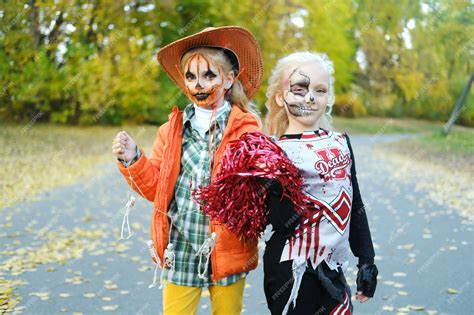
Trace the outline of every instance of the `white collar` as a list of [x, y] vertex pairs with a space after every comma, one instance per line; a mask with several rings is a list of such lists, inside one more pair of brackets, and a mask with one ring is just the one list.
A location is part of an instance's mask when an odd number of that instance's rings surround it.
[[[200, 135], [204, 137], [205, 133], [209, 128], [210, 123], [213, 110], [211, 109], [205, 109], [200, 107], [193, 103], [194, 109], [194, 114], [190, 119], [192, 127], [198, 131]], [[226, 109], [232, 105], [226, 100], [224, 100], [224, 104], [217, 108], [216, 113], [215, 119], [221, 115]]]
[[[197, 120], [201, 120], [203, 119], [207, 122], [209, 122], [213, 110], [211, 109], [206, 109], [199, 106], [194, 103], [193, 104], [195, 111], [195, 115]], [[216, 113], [216, 117], [218, 117], [226, 108], [230, 106], [230, 103], [226, 100], [224, 100], [224, 104], [217, 108]]]

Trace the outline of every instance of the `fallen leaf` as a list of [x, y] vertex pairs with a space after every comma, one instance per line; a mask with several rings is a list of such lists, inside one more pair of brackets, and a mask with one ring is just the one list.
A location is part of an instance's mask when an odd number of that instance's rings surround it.
[[414, 305], [408, 305], [408, 307], [410, 310], [419, 311], [426, 309], [422, 306]]
[[407, 274], [403, 272], [396, 272], [392, 274], [394, 277], [406, 277]]
[[107, 306], [103, 306], [102, 309], [105, 311], [113, 311], [117, 309], [118, 307], [118, 305], [105, 305]]

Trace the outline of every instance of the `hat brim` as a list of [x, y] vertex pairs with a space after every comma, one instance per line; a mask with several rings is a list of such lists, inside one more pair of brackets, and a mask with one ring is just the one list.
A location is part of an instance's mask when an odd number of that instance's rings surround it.
[[157, 59], [167, 74], [181, 90], [185, 91], [185, 88], [181, 73], [180, 64], [181, 58], [183, 54], [193, 48], [205, 46], [219, 48], [223, 48], [230, 51], [235, 55], [239, 67], [240, 75], [238, 79], [242, 82], [246, 95], [250, 100], [254, 96], [261, 84], [263, 77], [263, 63], [259, 44], [250, 32], [244, 28], [236, 26], [223, 26], [225, 27], [210, 28], [189, 36], [183, 38], [171, 43], [160, 49], [157, 55]]

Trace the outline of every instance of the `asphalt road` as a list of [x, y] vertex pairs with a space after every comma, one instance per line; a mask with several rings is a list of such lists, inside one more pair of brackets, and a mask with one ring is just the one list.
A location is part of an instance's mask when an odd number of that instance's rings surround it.
[[[25, 314], [71, 314], [75, 312], [86, 314], [112, 313], [121, 314], [160, 314], [162, 307], [162, 292], [158, 287], [148, 288], [153, 278], [153, 268], [145, 243], [149, 238], [149, 226], [152, 204], [141, 198], [129, 216], [133, 234], [130, 239], [119, 241], [123, 207], [127, 200], [128, 187], [116, 169], [112, 158], [101, 176], [83, 178], [73, 185], [52, 190], [40, 195], [38, 201], [21, 203], [1, 210], [2, 275], [6, 279], [23, 279], [25, 284], [16, 286], [14, 292], [21, 297], [16, 309]], [[416, 183], [393, 177], [395, 171], [382, 154], [374, 154], [373, 148], [377, 143], [394, 140], [401, 136], [375, 136], [351, 136], [353, 145], [362, 197], [365, 203], [376, 250], [376, 261], [379, 271], [378, 287], [374, 298], [365, 303], [353, 302], [355, 314], [425, 313], [436, 314], [474, 314], [474, 308], [471, 302], [474, 295], [473, 227], [463, 223], [456, 211], [428, 196], [427, 192], [416, 188]], [[269, 314], [263, 292], [263, 270], [261, 260], [258, 268], [249, 274], [244, 295], [244, 314]], [[204, 291], [198, 314], [210, 314], [210, 299]], [[347, 278], [355, 293], [356, 260], [352, 259]], [[260, 241], [261, 258], [264, 244]], [[425, 172], [422, 168], [412, 172]], [[17, 266], [12, 272], [11, 265]]]

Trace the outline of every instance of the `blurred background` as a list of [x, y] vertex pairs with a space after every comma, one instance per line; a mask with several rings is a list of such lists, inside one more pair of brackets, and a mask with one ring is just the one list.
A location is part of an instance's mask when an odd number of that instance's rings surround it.
[[[367, 314], [420, 312], [430, 314], [473, 314], [473, 268], [474, 140], [473, 72], [474, 2], [467, 0], [355, 0], [305, 1], [291, 0], [115, 1], [39, 0], [17, 1], [5, 0], [0, 3], [0, 236], [2, 244], [0, 272], [0, 312], [36, 314], [66, 313], [89, 314], [112, 312], [128, 314], [157, 314], [161, 308], [161, 291], [149, 288], [154, 268], [146, 248], [152, 205], [140, 198], [130, 218], [134, 237], [119, 241], [122, 218], [130, 189], [118, 172], [111, 151], [111, 141], [117, 132], [125, 129], [146, 152], [150, 152], [158, 126], [165, 122], [173, 105], [183, 108], [189, 102], [160, 68], [155, 57], [161, 46], [210, 26], [237, 25], [248, 28], [257, 38], [263, 53], [265, 77], [255, 101], [264, 116], [267, 79], [277, 60], [295, 51], [307, 50], [327, 53], [335, 64], [337, 98], [333, 111], [335, 129], [351, 135], [357, 163], [358, 175], [375, 245], [380, 275], [376, 297], [368, 303], [354, 305], [356, 313]], [[249, 277], [244, 298], [245, 314], [267, 314], [262, 285], [262, 264]], [[209, 292], [204, 291], [199, 313], [210, 314]], [[354, 287], [356, 270], [354, 261], [347, 274], [349, 283]]]
[[[279, 58], [294, 51], [307, 50], [326, 52], [335, 62], [337, 98], [334, 114], [349, 117], [377, 116], [382, 117], [409, 117], [446, 121], [472, 72], [473, 24], [473, 1], [454, 0], [424, 1], [262, 1], [258, 0], [222, 1], [91, 1], [33, 0], [28, 1], [3, 1], [0, 13], [1, 115], [5, 122], [26, 122], [36, 115], [39, 122], [88, 125], [97, 124], [119, 124], [127, 122], [160, 124], [165, 121], [171, 106], [177, 104], [184, 105], [187, 101], [157, 64], [155, 56], [159, 48], [181, 37], [192, 34], [210, 26], [239, 25], [248, 28], [257, 38], [262, 48], [266, 77], [255, 101], [263, 111], [268, 74]], [[458, 119], [461, 125], [474, 126], [474, 107], [467, 106]], [[472, 104], [472, 96], [466, 101]]]

